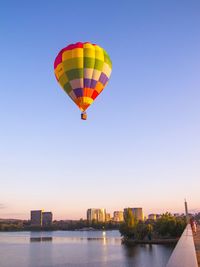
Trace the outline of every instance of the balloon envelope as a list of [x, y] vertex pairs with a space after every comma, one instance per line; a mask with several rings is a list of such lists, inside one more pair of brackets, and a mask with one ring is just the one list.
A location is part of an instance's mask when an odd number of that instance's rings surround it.
[[61, 50], [58, 54], [55, 60], [54, 65], [54, 69], [55, 75], [59, 83], [64, 90], [77, 105], [81, 111], [85, 111], [93, 102], [96, 98], [104, 89], [108, 81], [111, 74], [112, 67], [112, 63], [109, 56], [105, 50], [96, 44], [92, 44], [88, 42], [84, 43], [79, 42], [79, 43], [69, 45]]

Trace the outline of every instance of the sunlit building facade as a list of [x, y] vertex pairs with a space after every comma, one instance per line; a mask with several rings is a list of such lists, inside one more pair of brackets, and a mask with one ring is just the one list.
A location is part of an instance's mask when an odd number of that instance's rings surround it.
[[88, 209], [87, 212], [87, 218], [88, 222], [96, 221], [99, 222], [105, 222], [106, 220], [106, 209], [102, 208], [103, 209], [95, 209], [91, 208], [93, 209]]
[[157, 215], [155, 214], [149, 214], [148, 217], [149, 220], [154, 220], [155, 221], [157, 217]]
[[110, 213], [106, 213], [106, 222], [107, 222], [111, 221], [111, 217]]
[[123, 222], [124, 220], [124, 216], [123, 211], [114, 211], [113, 216], [113, 221], [116, 222]]
[[[133, 208], [129, 208], [132, 210], [133, 215], [136, 219], [140, 221], [144, 221], [144, 215], [143, 211], [141, 207], [137, 207]], [[124, 211], [124, 219], [126, 216], [128, 208], [125, 208]]]
[[97, 220], [99, 222], [105, 222], [106, 220], [106, 209], [102, 208], [100, 209], [98, 209], [97, 215], [98, 213]]
[[92, 222], [93, 220], [97, 221], [97, 216], [96, 209], [88, 209], [87, 212], [87, 218], [88, 222]]

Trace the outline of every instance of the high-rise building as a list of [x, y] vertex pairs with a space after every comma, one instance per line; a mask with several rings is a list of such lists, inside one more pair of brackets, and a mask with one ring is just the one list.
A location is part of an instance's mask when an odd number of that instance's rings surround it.
[[102, 208], [100, 209], [98, 209], [97, 214], [98, 214], [97, 219], [98, 222], [105, 222], [106, 220], [106, 209]]
[[31, 226], [35, 226], [40, 227], [42, 226], [42, 210], [32, 210], [31, 213]]
[[106, 222], [112, 221], [111, 220], [111, 218], [110, 213], [106, 213]]
[[[144, 220], [144, 215], [142, 209], [143, 208], [138, 207], [140, 208], [137, 207], [135, 208], [131, 208], [133, 215], [137, 220], [142, 221]], [[125, 208], [124, 211], [124, 219], [126, 217], [127, 211], [128, 208]]]
[[163, 216], [160, 214], [156, 214], [156, 220], [161, 218]]
[[157, 215], [155, 214], [149, 214], [148, 217], [149, 220], [154, 220], [155, 221], [157, 219]]
[[52, 222], [53, 215], [52, 212], [44, 212], [41, 210], [32, 210], [31, 213], [31, 226], [39, 227], [46, 226], [50, 226]]
[[113, 216], [113, 221], [118, 222], [123, 222], [124, 220], [124, 216], [123, 211], [114, 211]]
[[53, 223], [52, 222], [53, 217], [52, 212], [43, 212], [42, 215], [42, 226], [49, 226]]
[[103, 209], [95, 209], [91, 208], [93, 209], [88, 209], [87, 212], [87, 219], [90, 223], [91, 222], [94, 220], [98, 222], [105, 222], [106, 220], [106, 210], [102, 208]]
[[97, 221], [97, 216], [96, 209], [88, 209], [87, 212], [87, 220], [90, 222], [94, 221], [93, 220]]
[[143, 221], [144, 220], [144, 216], [142, 208], [134, 208], [133, 214], [136, 218], [137, 219], [140, 221]]

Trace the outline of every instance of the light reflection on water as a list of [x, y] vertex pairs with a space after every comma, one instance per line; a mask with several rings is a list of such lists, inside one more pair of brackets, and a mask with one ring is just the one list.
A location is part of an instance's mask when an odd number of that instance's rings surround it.
[[121, 244], [121, 238], [118, 231], [109, 231], [105, 232], [99, 231], [57, 231], [53, 232], [20, 232], [0, 233], [0, 266], [3, 267], [72, 267], [126, 267], [164, 267], [166, 264], [174, 246], [158, 245], [138, 245], [131, 248]]

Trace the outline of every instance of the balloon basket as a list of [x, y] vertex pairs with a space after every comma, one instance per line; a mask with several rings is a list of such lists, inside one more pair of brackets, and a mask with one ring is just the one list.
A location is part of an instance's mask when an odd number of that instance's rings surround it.
[[87, 120], [87, 114], [88, 113], [84, 112], [82, 113], [81, 114], [81, 119], [83, 120]]

